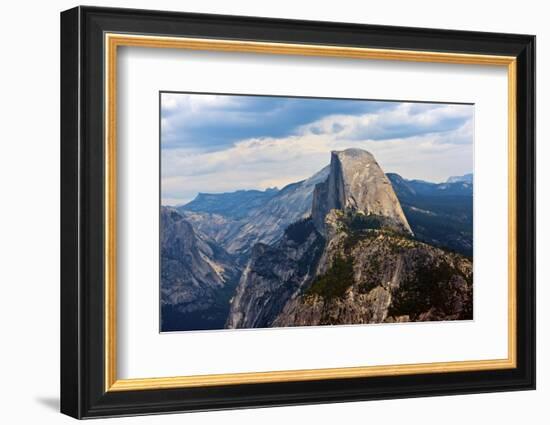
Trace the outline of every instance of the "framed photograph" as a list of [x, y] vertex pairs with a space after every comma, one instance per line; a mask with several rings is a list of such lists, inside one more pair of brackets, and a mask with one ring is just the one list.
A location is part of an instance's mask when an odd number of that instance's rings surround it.
[[61, 13], [61, 191], [62, 197], [61, 356], [61, 412], [79, 418], [535, 389], [535, 36], [119, 9], [79, 7]]

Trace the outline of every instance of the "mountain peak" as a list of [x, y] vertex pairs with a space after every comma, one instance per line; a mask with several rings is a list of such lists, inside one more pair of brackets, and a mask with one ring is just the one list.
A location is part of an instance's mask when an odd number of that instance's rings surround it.
[[368, 215], [380, 216], [390, 220], [396, 229], [412, 235], [412, 232], [396, 195], [390, 182], [376, 161], [373, 155], [367, 151], [359, 149], [348, 149], [341, 151], [331, 151], [330, 171], [327, 179], [323, 182], [316, 185], [313, 197], [312, 215], [316, 228], [324, 234], [325, 218], [331, 210], [351, 210]]
[[344, 150], [338, 151], [331, 151], [331, 156], [359, 158], [362, 157], [368, 157], [372, 160], [375, 161], [374, 156], [369, 152], [365, 150], [358, 148], [349, 148]]
[[447, 179], [446, 183], [456, 183], [458, 182], [473, 183], [473, 173], [469, 173], [461, 176], [452, 176]]

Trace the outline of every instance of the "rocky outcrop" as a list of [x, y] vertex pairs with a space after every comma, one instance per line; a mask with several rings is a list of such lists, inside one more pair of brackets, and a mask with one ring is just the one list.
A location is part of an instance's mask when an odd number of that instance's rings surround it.
[[271, 326], [299, 326], [442, 320], [472, 319], [472, 263], [466, 258], [409, 238], [401, 234], [367, 228], [361, 229], [350, 224], [353, 218], [342, 215], [338, 221], [340, 235], [338, 243], [332, 244], [324, 254], [325, 264], [319, 264], [319, 269], [324, 269], [309, 284], [301, 295], [291, 300], [273, 322]]
[[215, 213], [201, 212], [197, 212], [186, 210], [178, 210], [179, 214], [189, 223], [192, 225], [194, 230], [206, 238], [214, 241], [223, 248], [226, 245], [228, 241], [232, 239], [237, 231], [241, 224], [237, 220]]
[[355, 149], [332, 153], [330, 167], [326, 179], [316, 184], [312, 199], [312, 217], [289, 226], [279, 242], [270, 246], [257, 244], [237, 287], [226, 326], [232, 328], [324, 325], [414, 321], [472, 319], [472, 262], [464, 257], [413, 239], [413, 234], [390, 182], [370, 153]]
[[435, 184], [416, 180], [406, 180], [395, 174], [386, 176], [370, 153], [357, 149], [332, 152], [329, 165], [310, 178], [267, 193], [256, 191], [239, 191], [219, 198], [222, 205], [217, 203], [218, 195], [202, 195], [188, 208], [163, 208], [161, 212], [161, 253], [163, 328], [167, 321], [174, 324], [174, 330], [318, 325], [472, 319], [472, 261], [465, 256], [440, 248], [471, 239], [467, 199], [472, 184], [465, 182]]
[[411, 234], [413, 234], [390, 182], [370, 152], [359, 149], [348, 149], [343, 151], [335, 151], [331, 152], [330, 170], [327, 180], [316, 185], [313, 196], [312, 217], [315, 225], [319, 232], [325, 234], [325, 218], [331, 210], [348, 210], [369, 215], [384, 217], [386, 226], [391, 227], [395, 230]]
[[304, 285], [308, 283], [315, 274], [316, 264], [324, 247], [324, 240], [314, 227], [310, 219], [304, 219], [288, 227], [280, 241], [273, 246], [258, 243], [254, 248], [251, 258], [242, 275], [234, 297], [231, 302], [231, 308], [226, 324], [226, 328], [244, 328], [269, 327], [275, 317], [277, 317], [289, 300], [301, 291]]
[[234, 253], [244, 253], [257, 243], [271, 244], [279, 240], [288, 226], [311, 215], [313, 192], [317, 184], [327, 178], [330, 167], [326, 167], [305, 180], [288, 185], [282, 189], [264, 205], [251, 213], [246, 223], [241, 226], [234, 239], [226, 245], [228, 251]]
[[169, 330], [177, 324], [177, 328], [194, 328], [191, 323], [185, 323], [191, 313], [195, 319], [199, 313], [209, 317], [215, 322], [223, 322], [228, 312], [230, 295], [236, 285], [240, 272], [232, 256], [214, 243], [195, 232], [191, 224], [172, 208], [162, 207], [160, 220], [161, 274], [161, 306], [163, 310], [162, 330]]

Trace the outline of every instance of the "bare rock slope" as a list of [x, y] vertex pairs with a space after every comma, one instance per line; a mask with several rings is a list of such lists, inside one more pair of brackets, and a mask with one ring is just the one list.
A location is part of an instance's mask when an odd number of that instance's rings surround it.
[[279, 242], [270, 246], [257, 244], [242, 276], [231, 304], [226, 328], [371, 323], [405, 321], [468, 319], [472, 317], [472, 263], [467, 258], [426, 244], [412, 238], [412, 232], [390, 182], [370, 153], [356, 149], [332, 153], [329, 173], [325, 180], [316, 184], [312, 199], [311, 216], [289, 226]]
[[412, 239], [402, 234], [364, 227], [361, 223], [362, 217], [342, 214], [335, 222], [338, 226], [336, 242], [327, 246], [323, 264], [319, 264], [318, 270], [323, 270], [296, 296], [286, 304], [284, 309], [273, 322], [271, 326], [294, 326], [442, 320], [472, 319], [472, 263], [466, 258]]
[[200, 234], [196, 233], [190, 223], [183, 218], [176, 210], [166, 207], [161, 207], [161, 214], [160, 242], [161, 248], [161, 307], [163, 311], [163, 322], [161, 326], [162, 330], [170, 330], [174, 327], [181, 331], [184, 322], [190, 328], [194, 327], [192, 318], [223, 324], [227, 315], [228, 303], [241, 271], [235, 266], [235, 260], [220, 247]]
[[[214, 204], [216, 200], [220, 203], [224, 202], [223, 194], [214, 195], [210, 194], [201, 194], [199, 201], [179, 207], [178, 211], [202, 233], [222, 246], [228, 253], [247, 258], [255, 244], [259, 243], [268, 244], [276, 243], [282, 236], [286, 227], [299, 220], [311, 215], [313, 193], [316, 185], [326, 179], [329, 173], [329, 167], [327, 166], [309, 178], [305, 180], [290, 184], [278, 191], [268, 188], [269, 196], [249, 196], [246, 191], [232, 193], [232, 208], [210, 208], [210, 204]], [[240, 202], [237, 214], [232, 211], [236, 209], [237, 200]], [[220, 214], [227, 210], [230, 214]], [[209, 201], [208, 205], [205, 200]]]
[[254, 249], [250, 260], [242, 275], [238, 286], [232, 301], [232, 306], [226, 324], [227, 328], [247, 328], [268, 327], [272, 325], [274, 318], [280, 314], [288, 301], [299, 292], [303, 286], [312, 279], [316, 272], [316, 264], [321, 255], [324, 248], [324, 239], [315, 229], [310, 218], [290, 225], [285, 232], [283, 238], [274, 245], [257, 244]]
[[398, 199], [389, 180], [376, 161], [372, 153], [359, 149], [349, 149], [342, 151], [335, 151], [331, 152], [330, 171], [327, 180], [317, 185], [313, 195], [312, 217], [317, 229], [324, 234], [324, 219], [331, 210], [350, 210], [368, 215], [373, 215], [384, 217], [387, 225], [393, 227], [397, 230], [413, 234], [404, 214]]

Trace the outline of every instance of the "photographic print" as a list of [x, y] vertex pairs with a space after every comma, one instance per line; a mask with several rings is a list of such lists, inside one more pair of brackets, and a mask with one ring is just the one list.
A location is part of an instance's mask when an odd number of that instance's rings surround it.
[[470, 104], [166, 92], [160, 92], [160, 332], [204, 330], [463, 320], [473, 319], [473, 133], [474, 105]]

